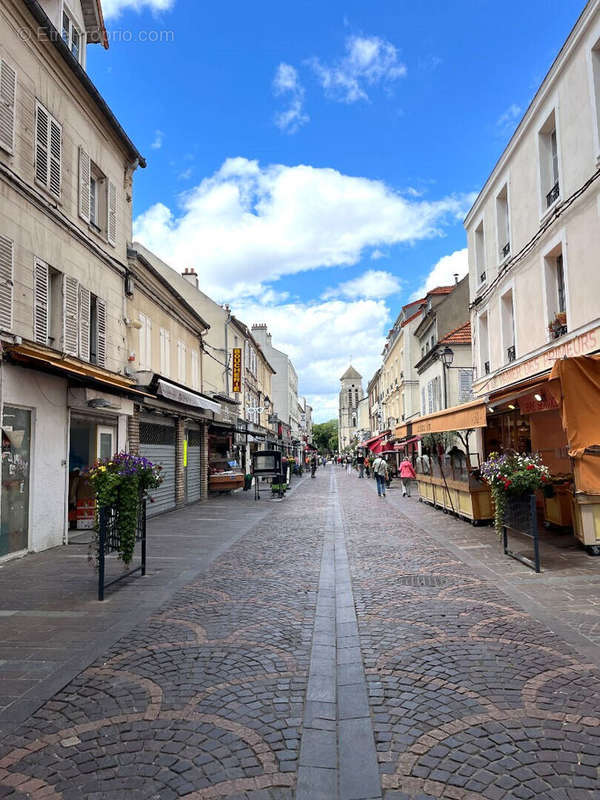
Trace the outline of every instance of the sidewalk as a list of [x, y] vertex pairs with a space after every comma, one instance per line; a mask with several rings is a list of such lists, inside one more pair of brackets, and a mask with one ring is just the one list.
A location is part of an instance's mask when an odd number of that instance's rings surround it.
[[[148, 617], [180, 588], [207, 570], [216, 559], [273, 509], [274, 505], [266, 491], [259, 502], [254, 502], [254, 491], [221, 496], [148, 520], [148, 567], [146, 577], [133, 576], [107, 589], [104, 602], [97, 602], [97, 574], [87, 563], [89, 532], [72, 537], [80, 542], [0, 564], [0, 736], [24, 719], [120, 638]], [[113, 556], [110, 567], [113, 575], [118, 574], [120, 563]], [[291, 491], [299, 484], [296, 478]]]

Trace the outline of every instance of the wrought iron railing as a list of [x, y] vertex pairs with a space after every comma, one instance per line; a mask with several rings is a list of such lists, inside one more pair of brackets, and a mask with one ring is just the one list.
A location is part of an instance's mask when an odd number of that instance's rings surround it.
[[105, 583], [105, 564], [107, 555], [121, 551], [121, 542], [118, 524], [118, 515], [115, 507], [108, 507], [100, 508], [98, 512], [98, 601], [104, 600], [104, 593], [106, 588], [124, 578], [139, 572], [144, 576], [146, 572], [146, 502], [144, 498], [140, 504], [138, 515], [136, 534], [136, 542], [141, 543], [141, 563], [136, 567], [121, 574], [117, 577]]
[[[536, 501], [535, 493], [518, 497], [508, 497], [504, 516], [503, 535], [503, 548], [505, 554], [540, 572], [540, 563]], [[515, 552], [508, 547], [508, 529], [532, 539], [534, 551], [532, 559], [520, 553]]]
[[516, 358], [516, 349], [514, 345], [508, 348], [507, 349], [507, 353], [508, 361], [511, 362], [515, 360]]
[[503, 257], [507, 257], [510, 252], [510, 242], [507, 242], [502, 249], [502, 253]]
[[490, 372], [490, 363], [491, 362], [487, 361], [484, 364], [484, 370], [485, 374], [489, 374]]
[[480, 273], [480, 284], [484, 284], [486, 281], [486, 272], [484, 271]]
[[557, 181], [549, 192], [546, 196], [547, 208], [549, 208], [558, 198], [560, 193], [559, 182]]
[[551, 338], [555, 339], [563, 336], [567, 334], [568, 330], [567, 325], [556, 326], [551, 328]]

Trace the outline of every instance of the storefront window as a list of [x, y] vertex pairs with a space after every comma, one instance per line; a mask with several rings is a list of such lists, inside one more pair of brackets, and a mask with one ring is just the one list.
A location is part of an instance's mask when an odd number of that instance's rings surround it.
[[5, 405], [2, 426], [2, 478], [0, 544], [0, 557], [27, 549], [28, 541], [30, 475], [31, 415], [31, 411], [12, 407]]

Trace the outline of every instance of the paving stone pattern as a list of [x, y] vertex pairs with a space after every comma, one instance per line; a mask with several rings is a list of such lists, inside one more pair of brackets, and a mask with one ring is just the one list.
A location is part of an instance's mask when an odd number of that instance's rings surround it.
[[371, 482], [338, 476], [373, 726], [385, 800], [448, 798], [463, 800], [513, 798], [555, 800], [600, 799], [600, 670], [593, 664], [586, 664], [565, 642], [527, 614], [491, 583], [482, 579], [415, 526], [393, 506], [375, 496]]

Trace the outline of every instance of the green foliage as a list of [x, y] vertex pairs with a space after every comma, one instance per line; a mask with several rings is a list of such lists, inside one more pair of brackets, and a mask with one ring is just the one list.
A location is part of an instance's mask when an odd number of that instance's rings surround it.
[[550, 480], [549, 468], [542, 464], [540, 457], [513, 453], [501, 454], [493, 452], [481, 466], [481, 474], [490, 487], [495, 506], [495, 526], [499, 536], [502, 531], [507, 500], [508, 496], [518, 496], [531, 493], [547, 484]]
[[313, 443], [322, 454], [329, 452], [337, 452], [338, 448], [338, 425], [337, 420], [333, 419], [326, 422], [313, 425]]

